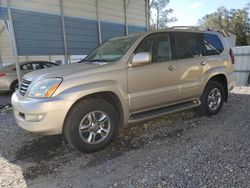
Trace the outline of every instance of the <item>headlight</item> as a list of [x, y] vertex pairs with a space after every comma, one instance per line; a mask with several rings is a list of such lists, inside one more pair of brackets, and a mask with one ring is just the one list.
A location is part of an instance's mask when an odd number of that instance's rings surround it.
[[51, 97], [56, 90], [59, 86], [62, 81], [62, 79], [60, 78], [53, 78], [49, 79], [46, 79], [35, 82], [31, 87], [28, 92], [27, 96], [29, 97], [40, 98]]

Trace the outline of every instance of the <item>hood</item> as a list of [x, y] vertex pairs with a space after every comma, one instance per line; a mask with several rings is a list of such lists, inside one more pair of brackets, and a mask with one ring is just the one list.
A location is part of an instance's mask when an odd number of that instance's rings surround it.
[[25, 75], [23, 78], [30, 81], [43, 79], [47, 78], [51, 78], [60, 77], [64, 79], [66, 79], [73, 76], [78, 76], [79, 74], [82, 76], [95, 73], [98, 72], [105, 71], [105, 67], [107, 67], [114, 63], [99, 62], [95, 62], [97, 63], [80, 63], [65, 65], [58, 66], [50, 68], [42, 69], [43, 70], [34, 71]]

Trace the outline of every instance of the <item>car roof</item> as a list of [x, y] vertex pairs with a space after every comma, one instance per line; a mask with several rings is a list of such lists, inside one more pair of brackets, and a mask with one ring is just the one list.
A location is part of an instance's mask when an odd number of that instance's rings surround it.
[[[176, 26], [172, 27], [159, 29], [154, 29], [147, 31], [138, 33], [134, 33], [124, 37], [129, 37], [137, 35], [147, 35], [156, 33], [169, 32], [184, 32], [201, 33], [209, 33], [217, 35], [223, 35], [225, 37], [230, 36], [233, 34], [223, 31], [223, 30], [207, 28], [203, 27], [193, 26]], [[119, 38], [125, 38], [123, 37], [116, 37]], [[114, 37], [113, 39], [115, 39]]]
[[210, 33], [217, 34], [221, 33], [219, 31], [207, 30], [203, 29], [205, 30], [193, 29], [181, 28], [177, 29], [171, 28], [163, 28], [165, 29], [161, 29], [153, 30], [145, 32], [145, 33], [149, 34], [154, 33], [169, 32], [185, 32], [200, 33]]

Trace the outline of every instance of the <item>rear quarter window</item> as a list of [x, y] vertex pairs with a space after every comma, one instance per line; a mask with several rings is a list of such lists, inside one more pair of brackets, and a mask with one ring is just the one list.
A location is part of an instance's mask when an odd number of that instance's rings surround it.
[[204, 33], [203, 36], [203, 41], [205, 46], [205, 50], [204, 54], [205, 56], [214, 55], [218, 55], [222, 53], [224, 49], [223, 45], [221, 41], [218, 36], [214, 34], [210, 34]]

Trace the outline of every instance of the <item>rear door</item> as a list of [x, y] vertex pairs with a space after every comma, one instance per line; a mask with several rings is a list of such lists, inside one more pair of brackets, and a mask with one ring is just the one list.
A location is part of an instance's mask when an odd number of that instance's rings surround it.
[[134, 54], [142, 52], [150, 52], [152, 55], [152, 63], [146, 65], [135, 67], [129, 67], [127, 73], [128, 71], [128, 91], [130, 102], [130, 110], [133, 112], [154, 108], [168, 104], [177, 101], [179, 96], [179, 80], [177, 76], [178, 69], [176, 63], [172, 58], [172, 54], [170, 38], [168, 33], [158, 33], [147, 36], [138, 46], [134, 53]]
[[204, 47], [202, 39], [202, 34], [195, 32], [185, 32], [173, 32], [172, 35], [174, 43], [174, 47], [173, 56], [176, 61], [179, 68], [179, 72], [178, 74], [180, 86], [180, 100], [184, 101], [198, 97], [201, 93], [202, 74], [204, 69], [203, 65], [205, 61], [204, 56], [203, 58]]

